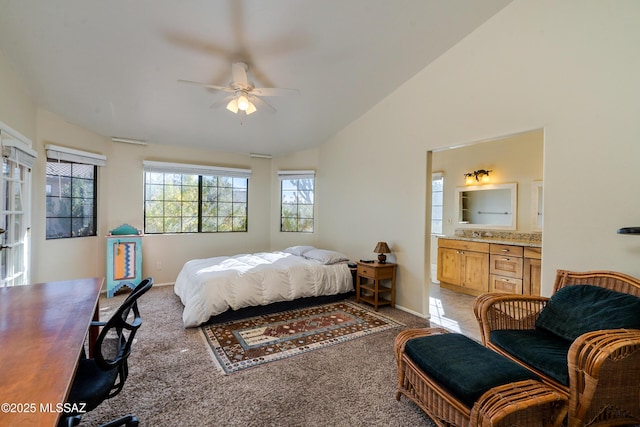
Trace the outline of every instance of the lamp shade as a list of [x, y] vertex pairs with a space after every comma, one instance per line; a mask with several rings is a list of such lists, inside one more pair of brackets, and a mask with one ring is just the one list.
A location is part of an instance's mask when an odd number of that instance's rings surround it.
[[237, 113], [238, 111], [238, 102], [236, 98], [233, 98], [227, 105], [227, 110], [232, 111], [230, 112]]
[[378, 242], [373, 252], [376, 253], [382, 254], [383, 253], [391, 253], [390, 249], [387, 243], [385, 242]]

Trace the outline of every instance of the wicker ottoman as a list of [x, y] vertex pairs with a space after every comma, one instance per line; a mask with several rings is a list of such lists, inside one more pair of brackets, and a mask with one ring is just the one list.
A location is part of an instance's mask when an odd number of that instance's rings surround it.
[[415, 403], [439, 426], [560, 426], [565, 417], [567, 409], [567, 397], [538, 381], [536, 376], [524, 368], [463, 335], [450, 333], [440, 328], [403, 330], [395, 339], [395, 353], [398, 366], [398, 386], [397, 399], [404, 395]]

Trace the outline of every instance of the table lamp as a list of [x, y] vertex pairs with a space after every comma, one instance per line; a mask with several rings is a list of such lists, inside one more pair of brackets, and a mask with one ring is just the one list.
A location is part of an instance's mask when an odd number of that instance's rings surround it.
[[387, 243], [385, 242], [378, 242], [374, 250], [374, 252], [379, 254], [378, 257], [378, 262], [382, 264], [386, 263], [386, 253], [391, 253], [390, 249]]

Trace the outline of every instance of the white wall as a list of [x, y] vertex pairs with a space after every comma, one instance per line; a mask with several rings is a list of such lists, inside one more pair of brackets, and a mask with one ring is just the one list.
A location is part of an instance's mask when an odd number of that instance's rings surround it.
[[0, 120], [34, 142], [36, 133], [36, 106], [27, 93], [18, 76], [7, 61], [5, 56], [0, 51]]
[[[639, 156], [640, 64], [638, 45], [640, 41], [640, 1], [514, 1], [513, 3], [320, 148], [321, 168], [329, 182], [324, 183], [327, 192], [338, 193], [337, 203], [322, 206], [322, 241], [348, 248], [351, 256], [365, 256], [377, 240], [389, 240], [400, 264], [397, 304], [414, 311], [424, 309], [428, 294], [428, 246], [425, 221], [427, 163], [426, 151], [540, 128], [545, 130], [544, 173], [545, 222], [542, 294], [550, 294], [556, 268], [580, 270], [609, 269], [640, 276], [640, 238], [616, 235], [616, 228], [638, 224], [640, 207], [637, 173]], [[352, 208], [348, 213], [343, 212], [346, 203]]]

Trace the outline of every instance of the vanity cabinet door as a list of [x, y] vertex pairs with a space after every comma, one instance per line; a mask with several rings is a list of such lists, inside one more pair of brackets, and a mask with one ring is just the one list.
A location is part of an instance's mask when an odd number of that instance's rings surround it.
[[460, 284], [461, 260], [458, 249], [444, 248], [440, 247], [438, 250], [437, 277], [440, 282], [455, 284]]
[[523, 271], [524, 286], [523, 293], [526, 295], [540, 296], [541, 278], [541, 264], [542, 252], [541, 248], [525, 248], [524, 253], [524, 273]]
[[541, 259], [525, 258], [524, 265], [524, 286], [523, 293], [527, 295], [540, 296], [541, 276]]
[[488, 279], [489, 275], [488, 270], [488, 265], [489, 255], [485, 252], [478, 252], [459, 249], [447, 248], [440, 247], [438, 250], [438, 262], [437, 277], [439, 281], [450, 284], [467, 288], [473, 291], [477, 294], [488, 291], [489, 287]]
[[467, 251], [462, 251], [461, 255], [463, 259], [463, 265], [462, 286], [471, 289], [483, 292], [487, 292], [489, 288], [488, 277], [489, 279], [488, 266], [489, 255], [486, 253]]

